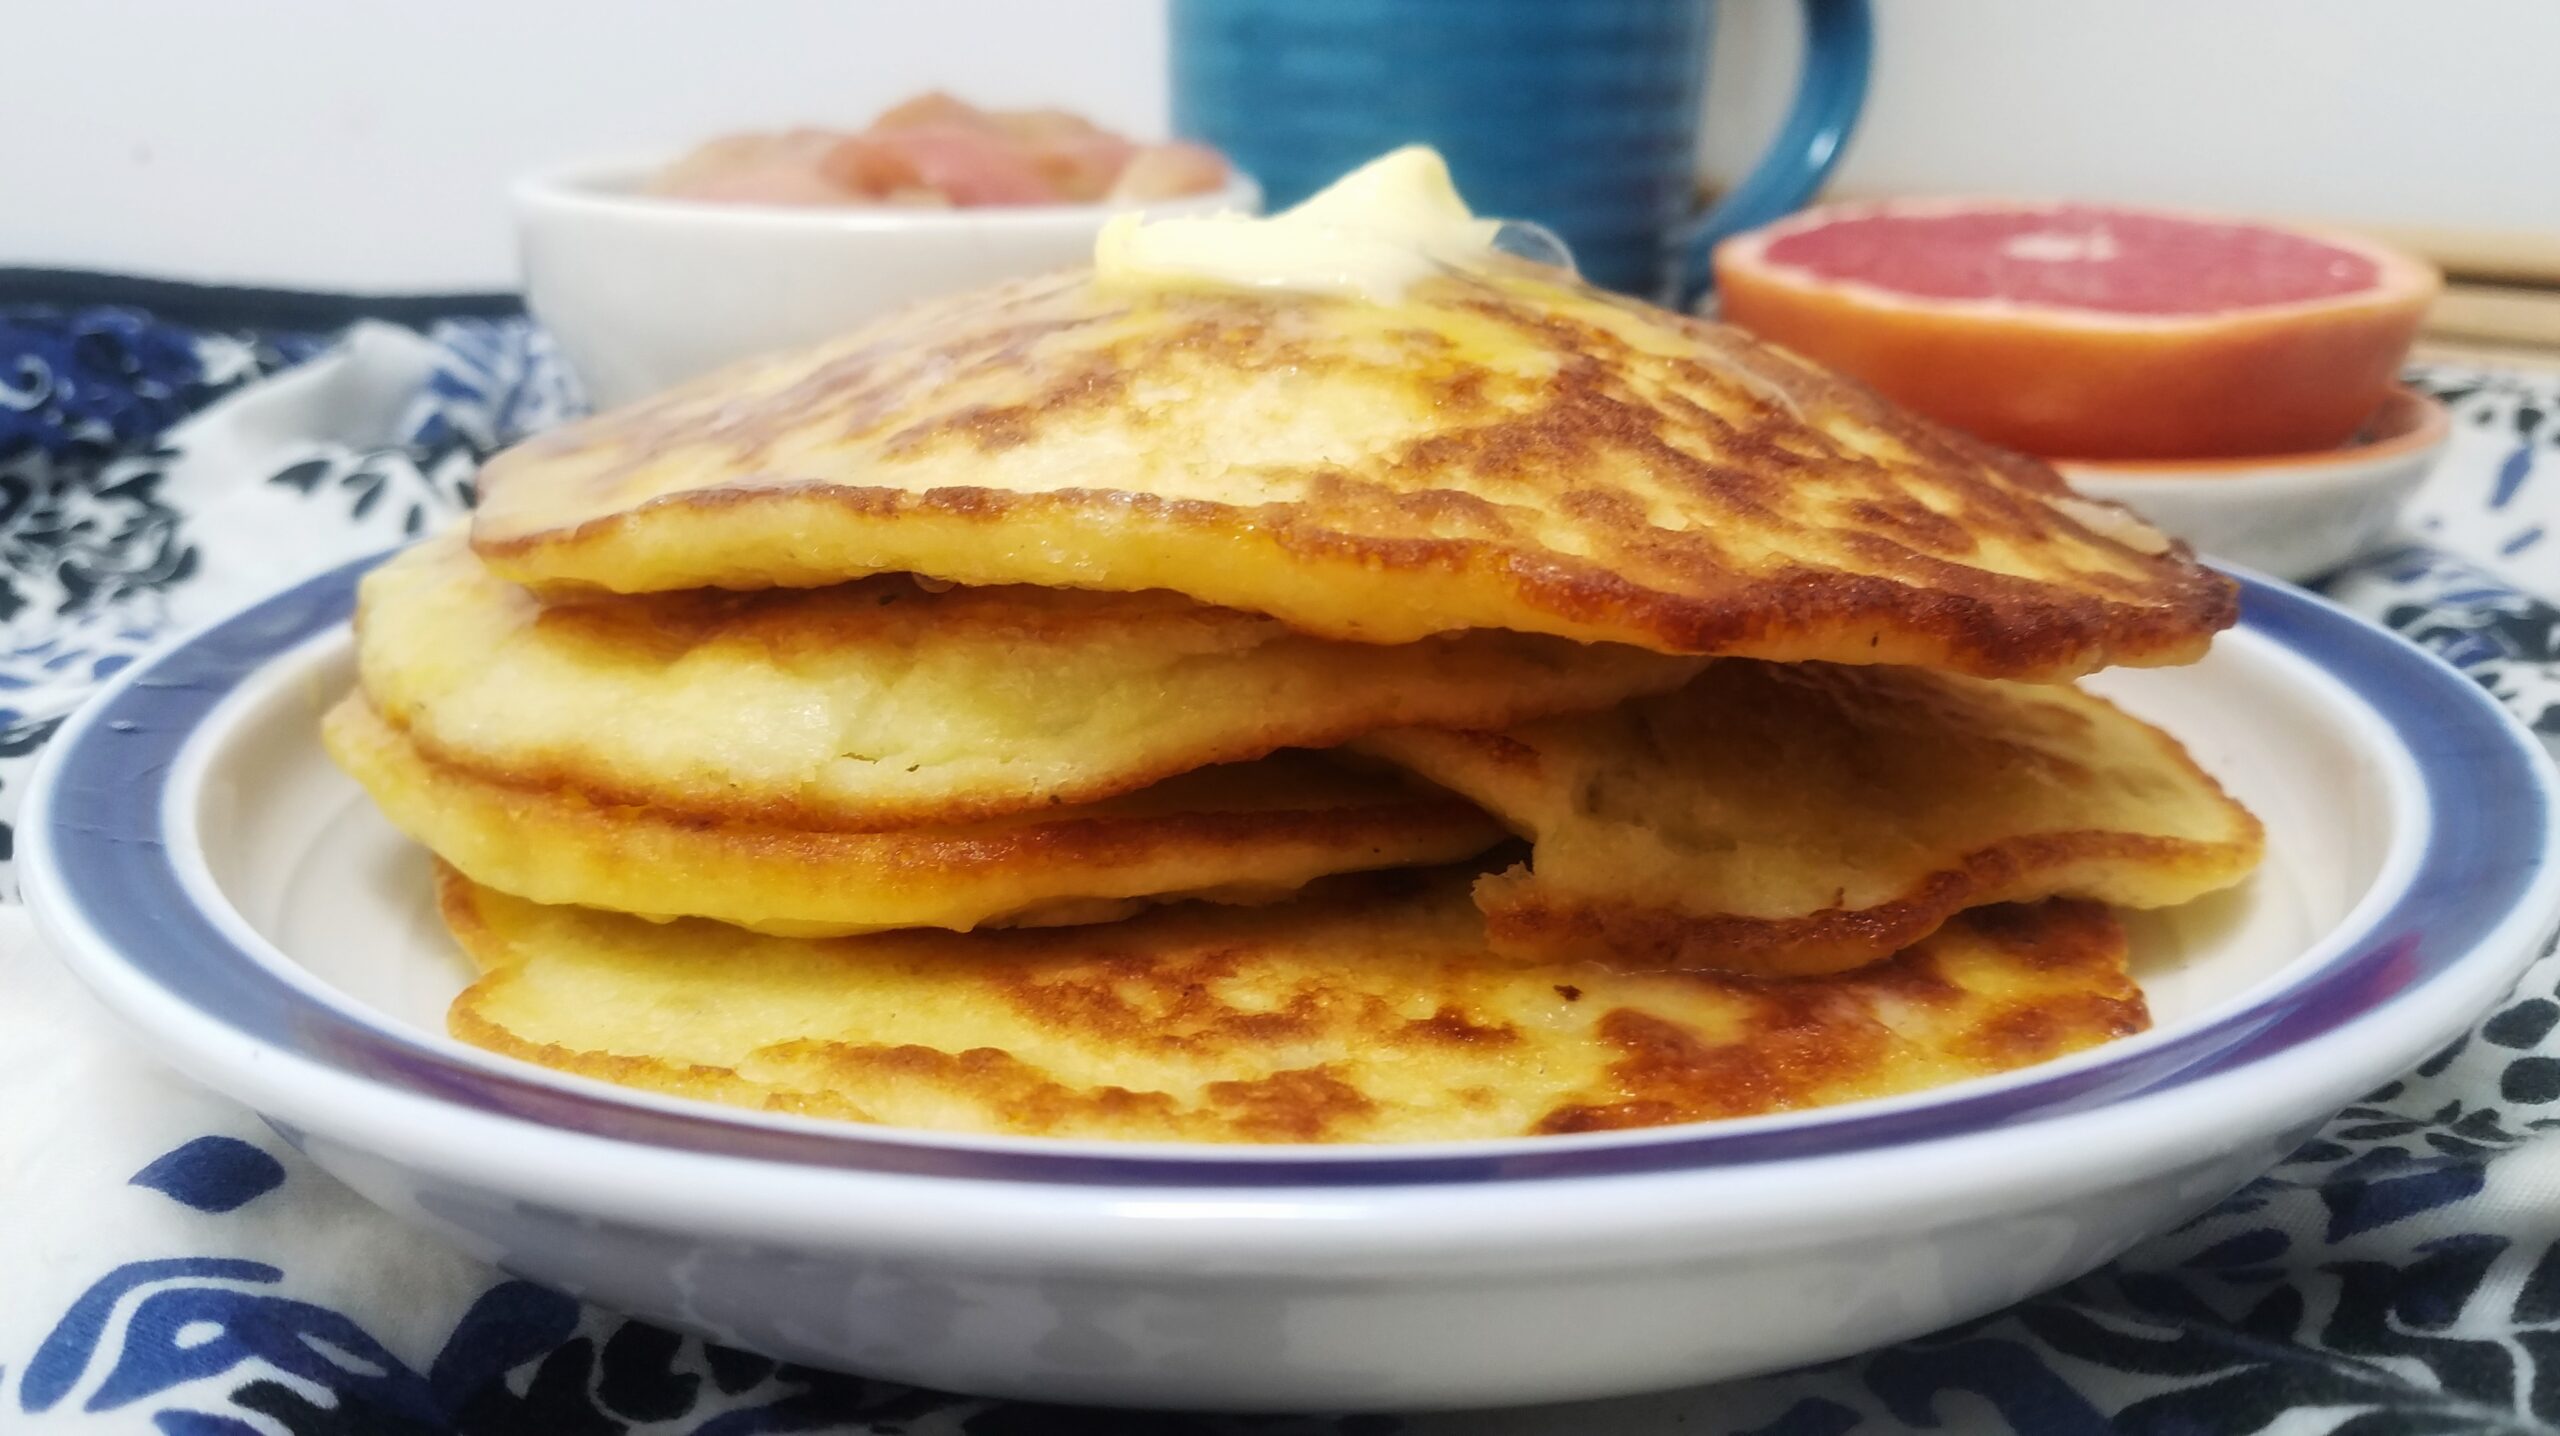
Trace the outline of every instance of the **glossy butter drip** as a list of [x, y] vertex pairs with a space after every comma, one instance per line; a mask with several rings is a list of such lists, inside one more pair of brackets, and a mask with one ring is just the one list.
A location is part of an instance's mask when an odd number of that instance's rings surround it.
[[1490, 255], [1500, 221], [1476, 218], [1456, 191], [1442, 157], [1426, 146], [1407, 146], [1372, 161], [1291, 209], [1265, 219], [1236, 214], [1144, 220], [1132, 213], [1113, 219], [1098, 237], [1095, 255], [1097, 282], [1116, 288], [1200, 286], [1290, 290], [1393, 303], [1415, 282], [1447, 268], [1475, 263]]

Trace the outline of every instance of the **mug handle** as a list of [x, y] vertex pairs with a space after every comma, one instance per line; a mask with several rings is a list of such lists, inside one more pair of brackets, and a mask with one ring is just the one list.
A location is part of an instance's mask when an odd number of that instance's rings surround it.
[[1684, 244], [1685, 257], [1678, 297], [1681, 309], [1688, 310], [1714, 285], [1710, 256], [1716, 243], [1729, 235], [1770, 222], [1806, 204], [1831, 172], [1861, 113], [1867, 89], [1873, 46], [1873, 23], [1869, 0], [1800, 0], [1805, 20], [1804, 62], [1795, 99], [1780, 132], [1752, 173], [1695, 222]]

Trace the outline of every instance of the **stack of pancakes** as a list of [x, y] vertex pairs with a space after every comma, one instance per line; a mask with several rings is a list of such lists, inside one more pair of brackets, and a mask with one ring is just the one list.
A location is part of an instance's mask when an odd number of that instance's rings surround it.
[[331, 752], [442, 864], [446, 919], [482, 971], [450, 1019], [464, 1039], [575, 1073], [773, 1109], [953, 1130], [1158, 1139], [1368, 1141], [1558, 1132], [1754, 1113], [1884, 1094], [2037, 1061], [2142, 1028], [2146, 1012], [2110, 907], [2171, 905], [2240, 880], [2259, 859], [2260, 827], [2166, 736], [2069, 683], [2101, 665], [2189, 662], [2234, 615], [2231, 587], [2128, 514], [2072, 496], [2047, 469], [1939, 431], [1783, 353], [1520, 262], [1437, 275], [1392, 304], [1247, 289], [1122, 292], [1071, 273], [959, 296], [548, 435], [491, 462], [472, 530], [418, 546], [367, 579], [358, 618], [361, 688], [328, 718]]

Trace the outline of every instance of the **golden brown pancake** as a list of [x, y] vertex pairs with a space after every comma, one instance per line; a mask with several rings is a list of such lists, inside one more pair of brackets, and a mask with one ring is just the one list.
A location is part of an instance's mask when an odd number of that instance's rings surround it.
[[1387, 645], [1473, 627], [1526, 631], [1682, 653], [1923, 665], [1991, 676], [2061, 678], [2109, 665], [2188, 662], [2236, 615], [2233, 586], [2126, 511], [2073, 496], [2046, 465], [1993, 450], [1897, 410], [1862, 388], [1725, 328], [1589, 289], [1539, 266], [1518, 263], [1428, 279], [1391, 305], [1276, 291], [1178, 289], [1143, 295], [1097, 287], [1084, 272], [1033, 279], [926, 304], [819, 347], [751, 363], [519, 445], [485, 467], [473, 544], [503, 577], [549, 588], [637, 591], [818, 585], [902, 570], [967, 584], [1176, 591], [1210, 604], [1271, 615], [1306, 633]]
[[662, 924], [506, 897], [447, 875], [445, 918], [485, 972], [452, 1006], [449, 1025], [462, 1040], [567, 1072], [745, 1107], [945, 1131], [1158, 1141], [1360, 1142], [1518, 1136], [1738, 1117], [1895, 1094], [2024, 1066], [2143, 1029], [2148, 1021], [2116, 919], [2096, 905], [2061, 902], [1970, 911], [1906, 954], [1852, 974], [1810, 980], [1624, 973], [1579, 963], [1521, 963], [1489, 954], [1461, 878], [1350, 879], [1291, 903], [1259, 908], [1177, 907], [1106, 926], [966, 934], [907, 932], [819, 941], [763, 937], [699, 920]]
[[365, 578], [358, 608], [358, 657], [365, 693], [428, 756], [519, 789], [570, 789], [599, 805], [645, 806], [709, 821], [816, 832], [950, 825], [1111, 797], [1204, 766], [1253, 759], [1285, 747], [1325, 747], [1378, 727], [1416, 724], [1490, 726], [1677, 686], [1697, 661], [1533, 635], [1471, 632], [1395, 650], [1307, 638], [1266, 617], [1210, 608], [1169, 593], [1106, 594], [1024, 588], [927, 590], [900, 576], [818, 590], [671, 594], [546, 604], [491, 576], [454, 535], [417, 546]]
[[1900, 668], [1724, 660], [1675, 693], [1633, 700], [1607, 712], [1531, 722], [1499, 733], [1399, 730], [1354, 744], [1484, 804], [1534, 842], [1530, 865], [1485, 878], [1475, 891], [1497, 949], [1527, 956], [1591, 956], [1630, 966], [1714, 967], [1766, 973], [1828, 972], [1878, 959], [1924, 937], [1961, 908], [2063, 895], [2144, 908], [2174, 905], [2242, 880], [2262, 857], [2262, 827], [2166, 734], [2071, 686], [2010, 683]]
[[1109, 921], [1151, 902], [1193, 897], [1232, 902], [1274, 901], [1326, 873], [1455, 862], [1503, 841], [1505, 830], [1472, 804], [1381, 771], [1352, 771], [1319, 754], [1294, 752], [1183, 774], [1124, 797], [966, 825], [870, 833], [809, 831], [687, 819], [644, 808], [602, 805], [557, 788], [511, 786], [426, 757], [357, 695], [333, 708], [322, 726], [326, 747], [396, 825], [476, 881], [540, 902], [577, 903], [652, 917], [703, 916], [777, 934], [825, 936], [902, 927], [969, 928]]

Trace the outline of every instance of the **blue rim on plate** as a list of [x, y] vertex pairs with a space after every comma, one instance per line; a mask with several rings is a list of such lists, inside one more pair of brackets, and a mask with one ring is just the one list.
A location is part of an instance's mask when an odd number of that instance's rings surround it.
[[380, 556], [346, 565], [261, 602], [132, 668], [70, 723], [48, 756], [47, 802], [27, 835], [31, 871], [140, 978], [243, 1036], [462, 1107], [619, 1141], [740, 1158], [895, 1174], [1080, 1185], [1226, 1187], [1419, 1185], [1596, 1176], [1735, 1166], [1934, 1141], [2071, 1112], [2225, 1073], [2327, 1032], [2446, 971], [2530, 898], [2548, 862], [2554, 786], [2534, 742], [2477, 686], [2423, 651], [2294, 589], [2243, 578], [2243, 624], [2348, 683], [2416, 755], [2434, 823], [2416, 870], [2394, 903], [2351, 937], [2337, 956], [2226, 1016], [2144, 1049], [1922, 1106], [1818, 1115], [1795, 1125], [1640, 1131], [1496, 1153], [1294, 1152], [1284, 1161], [1163, 1150], [1109, 1155], [1017, 1145], [954, 1144], [922, 1132], [757, 1124], [705, 1107], [618, 1100], [487, 1054], [442, 1050], [395, 1026], [313, 999], [235, 942], [196, 905], [170, 859], [169, 790], [181, 751], [205, 719], [266, 664], [347, 621], [358, 579]]

